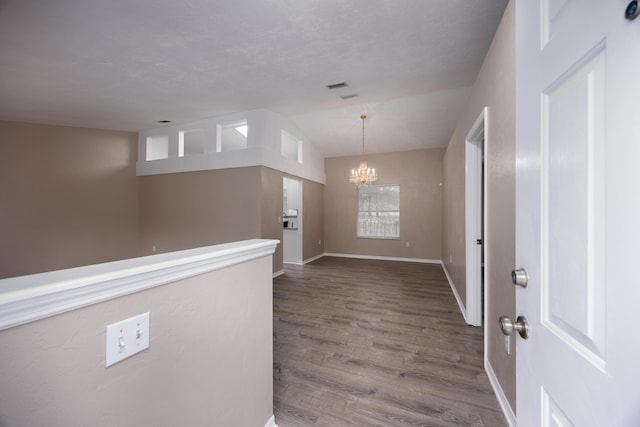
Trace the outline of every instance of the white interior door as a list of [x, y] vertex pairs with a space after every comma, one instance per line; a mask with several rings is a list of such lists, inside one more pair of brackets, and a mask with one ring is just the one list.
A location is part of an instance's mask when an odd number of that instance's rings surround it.
[[517, 420], [519, 426], [640, 426], [640, 354], [639, 335], [635, 326], [635, 313], [640, 310], [640, 189], [640, 18], [634, 21], [625, 19], [624, 13], [629, 0], [522, 0], [517, 3], [517, 38], [516, 263], [528, 271], [528, 286], [517, 288], [517, 313], [526, 317], [529, 325], [529, 339], [517, 338]]

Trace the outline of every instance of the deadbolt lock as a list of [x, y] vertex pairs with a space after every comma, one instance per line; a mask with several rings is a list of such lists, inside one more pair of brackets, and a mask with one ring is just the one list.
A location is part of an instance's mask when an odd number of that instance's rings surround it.
[[527, 272], [524, 268], [520, 268], [520, 269], [513, 270], [511, 273], [512, 279], [513, 284], [521, 287], [526, 288], [528, 283], [528, 276]]

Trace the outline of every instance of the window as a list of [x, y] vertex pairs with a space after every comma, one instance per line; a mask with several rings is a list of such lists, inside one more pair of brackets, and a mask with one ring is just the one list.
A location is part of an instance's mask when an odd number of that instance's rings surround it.
[[224, 125], [217, 125], [217, 152], [223, 152], [246, 149], [247, 145], [248, 126], [246, 121]]
[[204, 130], [198, 129], [179, 131], [178, 157], [204, 154], [205, 148], [205, 134]]
[[169, 138], [165, 135], [160, 136], [148, 137], [146, 139], [146, 160], [148, 161], [168, 158], [168, 152]]
[[357, 225], [357, 236], [365, 238], [396, 239], [400, 238], [400, 185], [373, 185], [375, 186], [359, 187], [358, 192], [358, 201], [359, 205]]
[[281, 130], [281, 154], [285, 157], [292, 160], [302, 163], [302, 141], [297, 140], [295, 137], [283, 130]]

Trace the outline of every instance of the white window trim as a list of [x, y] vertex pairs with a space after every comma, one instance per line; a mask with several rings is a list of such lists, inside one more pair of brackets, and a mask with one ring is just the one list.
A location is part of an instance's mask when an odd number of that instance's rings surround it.
[[[360, 192], [361, 188], [358, 188], [357, 206], [356, 229], [356, 237], [362, 239], [389, 240], [400, 240], [401, 233], [400, 230], [400, 201], [398, 201], [398, 210], [386, 210], [388, 211], [380, 210], [375, 212], [398, 212], [398, 236], [376, 236], [360, 235], [359, 219], [361, 210], [360, 209]], [[370, 185], [365, 188], [380, 187], [398, 187], [398, 192], [400, 192], [400, 184], [379, 184], [375, 185]]]

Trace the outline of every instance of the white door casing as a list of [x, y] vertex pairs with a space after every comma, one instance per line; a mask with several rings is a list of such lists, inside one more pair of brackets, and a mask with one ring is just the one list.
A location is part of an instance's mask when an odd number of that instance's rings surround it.
[[[469, 325], [478, 326], [483, 326], [483, 283], [487, 283], [486, 274], [488, 270], [487, 245], [486, 231], [483, 236], [483, 230], [487, 229], [487, 203], [482, 200], [482, 194], [487, 195], [487, 179], [480, 180], [484, 159], [489, 157], [484, 153], [487, 149], [489, 107], [484, 107], [465, 138], [465, 227], [466, 283], [465, 320]], [[483, 239], [483, 244], [477, 244], [477, 239]], [[482, 266], [483, 255], [481, 251], [484, 251], [484, 270]], [[484, 184], [484, 189], [480, 187]]]
[[640, 260], [640, 166], [640, 19], [631, 22], [623, 17], [628, 0], [521, 0], [516, 4], [517, 51], [516, 194], [516, 264], [528, 270], [529, 284], [516, 290], [517, 312], [529, 321], [529, 340], [517, 339], [517, 420], [519, 426], [640, 426], [640, 346], [634, 326], [634, 316], [640, 305], [640, 276], [636, 273]]

